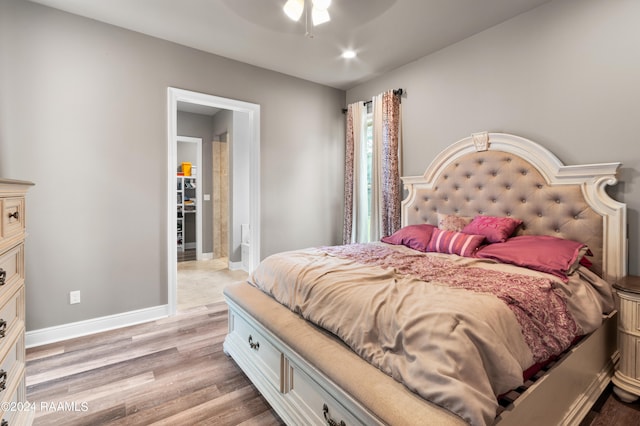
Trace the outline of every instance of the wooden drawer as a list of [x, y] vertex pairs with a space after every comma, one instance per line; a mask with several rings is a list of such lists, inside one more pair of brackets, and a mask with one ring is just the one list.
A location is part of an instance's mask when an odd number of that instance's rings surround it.
[[356, 425], [364, 425], [344, 407], [336, 400], [320, 387], [314, 380], [292, 363], [285, 361], [286, 370], [285, 379], [285, 397], [292, 404], [298, 408], [298, 413], [305, 418], [299, 420], [305, 424], [314, 425], [319, 425], [334, 424], [339, 426], [343, 424], [351, 426]]
[[3, 397], [6, 393], [8, 389], [15, 388], [14, 382], [20, 379], [19, 374], [21, 369], [20, 366], [20, 359], [17, 346], [14, 341], [14, 343], [8, 350], [5, 356], [0, 363], [0, 397]]
[[24, 278], [23, 256], [24, 244], [20, 244], [0, 255], [0, 295], [7, 289], [11, 288], [18, 282]]
[[5, 399], [3, 397], [3, 402], [11, 403], [7, 406], [11, 408], [10, 409], [2, 413], [2, 420], [6, 421], [9, 426], [16, 424], [15, 421], [17, 417], [18, 411], [17, 409], [19, 400], [18, 390], [16, 389], [11, 396]]
[[0, 307], [0, 357], [4, 351], [4, 345], [9, 344], [10, 336], [15, 333], [17, 327], [18, 328], [22, 329], [24, 322], [21, 308], [24, 295], [24, 287], [20, 287], [20, 289], [12, 295], [7, 303]]
[[8, 409], [2, 413], [2, 419], [6, 421], [9, 426], [16, 426], [31, 425], [35, 414], [35, 404], [26, 401], [26, 391], [23, 385], [16, 386], [6, 390], [12, 392], [2, 399]]
[[268, 382], [272, 384], [277, 390], [282, 391], [281, 374], [283, 357], [282, 359], [282, 353], [278, 350], [260, 333], [243, 318], [230, 310], [230, 328], [231, 336], [244, 348], [243, 352], [250, 362], [257, 367], [258, 370], [262, 372]]
[[8, 198], [0, 199], [0, 210], [2, 213], [2, 218], [0, 222], [0, 239], [7, 239], [13, 236], [23, 233], [25, 228], [25, 220], [24, 198], [20, 197], [15, 198]]

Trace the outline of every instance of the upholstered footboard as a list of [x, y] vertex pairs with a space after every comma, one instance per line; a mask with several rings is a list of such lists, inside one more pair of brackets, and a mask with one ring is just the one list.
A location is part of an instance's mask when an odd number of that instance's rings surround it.
[[224, 342], [224, 351], [232, 357], [285, 422], [291, 425], [326, 425], [329, 418], [347, 425], [405, 425], [418, 423], [434, 425], [465, 425], [462, 419], [406, 390], [404, 386], [364, 361], [339, 340], [307, 322], [254, 287], [246, 283], [239, 283], [224, 288], [229, 307], [229, 333]]
[[[419, 424], [442, 425], [461, 425], [465, 423], [461, 418], [421, 398], [390, 377], [364, 361], [334, 336], [314, 326], [248, 283], [237, 283], [225, 288], [225, 296], [229, 305], [229, 331], [224, 344], [224, 351], [232, 357], [285, 422], [291, 425], [337, 424], [354, 425], [404, 425]], [[606, 321], [604, 326], [585, 339], [500, 415], [496, 422], [503, 425], [578, 424], [608, 383], [612, 374], [615, 355], [615, 315]]]

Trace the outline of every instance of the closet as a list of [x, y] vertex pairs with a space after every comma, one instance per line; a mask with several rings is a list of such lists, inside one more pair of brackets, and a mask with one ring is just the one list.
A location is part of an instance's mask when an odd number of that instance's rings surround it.
[[203, 256], [202, 214], [203, 208], [201, 168], [202, 160], [202, 139], [198, 138], [179, 136], [177, 140], [176, 187], [176, 239], [178, 260], [201, 260]]
[[179, 252], [184, 252], [186, 247], [195, 249], [197, 240], [195, 215], [197, 211], [197, 200], [196, 191], [197, 179], [192, 176], [177, 175], [177, 182], [177, 247]]

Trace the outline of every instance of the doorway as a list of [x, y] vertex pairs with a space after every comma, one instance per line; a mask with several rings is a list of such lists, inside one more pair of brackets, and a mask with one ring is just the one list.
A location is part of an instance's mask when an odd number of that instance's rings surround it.
[[[167, 186], [168, 190], [167, 215], [167, 242], [168, 308], [170, 315], [175, 315], [177, 308], [177, 247], [175, 238], [177, 229], [175, 218], [177, 198], [175, 188], [178, 135], [177, 131], [178, 103], [229, 110], [233, 112], [233, 125], [236, 130], [229, 154], [230, 195], [229, 206], [229, 238], [228, 247], [230, 268], [244, 264], [250, 272], [256, 267], [260, 258], [260, 106], [256, 104], [195, 92], [169, 87], [168, 92], [168, 165]], [[247, 254], [241, 259], [242, 250]]]

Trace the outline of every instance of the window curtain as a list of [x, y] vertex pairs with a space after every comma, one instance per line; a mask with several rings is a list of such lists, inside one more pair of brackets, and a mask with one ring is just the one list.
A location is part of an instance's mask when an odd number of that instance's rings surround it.
[[[345, 159], [345, 211], [343, 235], [343, 243], [347, 244], [366, 241], [368, 233], [365, 227], [367, 222], [366, 217], [368, 207], [366, 200], [367, 193], [366, 170], [366, 164], [362, 160], [362, 142], [366, 136], [366, 108], [362, 102], [358, 102], [348, 105], [347, 112]], [[365, 171], [363, 176], [363, 166]]]
[[373, 132], [370, 179], [367, 178], [367, 156], [365, 150], [367, 111], [362, 102], [355, 103], [348, 106], [347, 113], [345, 162], [345, 214], [343, 236], [343, 244], [377, 241], [383, 236], [390, 235], [400, 228], [401, 221], [400, 214], [401, 192], [400, 175], [401, 135], [400, 96], [389, 91], [372, 98]]
[[400, 103], [401, 97], [392, 91], [388, 91], [374, 97], [374, 140], [375, 152], [379, 152], [379, 159], [374, 164], [374, 170], [377, 169], [378, 189], [378, 204], [375, 211], [379, 211], [378, 235], [372, 234], [372, 240], [377, 240], [384, 236], [388, 236], [399, 229], [401, 225], [401, 184], [400, 180], [401, 172], [400, 164], [401, 148], [401, 108]]

